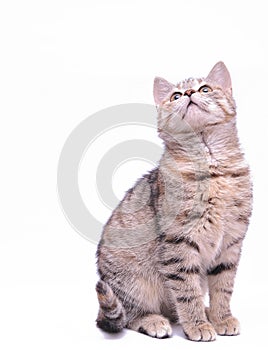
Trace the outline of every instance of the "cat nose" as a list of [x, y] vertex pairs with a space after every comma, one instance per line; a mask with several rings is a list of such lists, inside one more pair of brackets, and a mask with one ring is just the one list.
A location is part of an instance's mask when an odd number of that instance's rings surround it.
[[184, 94], [185, 95], [189, 96], [190, 97], [193, 93], [197, 92], [196, 91], [192, 89], [189, 89], [185, 91]]

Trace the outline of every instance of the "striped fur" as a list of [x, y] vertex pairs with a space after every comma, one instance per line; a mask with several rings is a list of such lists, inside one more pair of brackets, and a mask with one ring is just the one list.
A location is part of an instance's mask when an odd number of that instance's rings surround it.
[[125, 309], [123, 308], [122, 304], [111, 289], [108, 284], [102, 281], [99, 281], [96, 286], [96, 289], [100, 306], [99, 314], [97, 320], [97, 326], [109, 332], [115, 333], [121, 331], [125, 327], [126, 323]]
[[[181, 324], [186, 335], [189, 339], [197, 341], [210, 341], [215, 339], [217, 333], [223, 335], [235, 335], [239, 333], [239, 322], [231, 314], [230, 303], [243, 240], [247, 230], [251, 213], [251, 201], [252, 195], [249, 171], [240, 148], [236, 129], [235, 104], [232, 96], [230, 76], [224, 64], [219, 62], [212, 70], [206, 79], [188, 79], [175, 86], [160, 78], [156, 78], [154, 92], [158, 113], [158, 124], [159, 134], [165, 143], [165, 150], [157, 168], [139, 180], [133, 188], [127, 192], [124, 198], [115, 210], [104, 228], [97, 252], [100, 279], [96, 288], [100, 306], [97, 325], [108, 332], [118, 332], [124, 327], [158, 338], [164, 338], [171, 335], [170, 320]], [[208, 290], [210, 298], [209, 308], [205, 308], [204, 295]], [[179, 93], [180, 98], [171, 102], [173, 93]], [[202, 92], [202, 86], [210, 86]]]

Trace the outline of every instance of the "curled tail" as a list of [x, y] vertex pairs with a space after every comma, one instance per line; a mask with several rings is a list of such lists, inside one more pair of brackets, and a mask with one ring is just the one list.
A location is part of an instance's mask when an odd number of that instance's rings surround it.
[[98, 316], [96, 321], [98, 327], [108, 332], [115, 333], [121, 331], [125, 327], [126, 323], [126, 318], [125, 311], [121, 302], [114, 293], [111, 288], [105, 281], [99, 280], [96, 286], [96, 289], [100, 307]]

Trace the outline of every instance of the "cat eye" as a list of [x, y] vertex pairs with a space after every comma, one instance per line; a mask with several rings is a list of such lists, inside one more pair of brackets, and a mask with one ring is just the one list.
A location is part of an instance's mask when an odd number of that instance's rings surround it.
[[170, 102], [172, 102], [179, 99], [182, 95], [180, 92], [177, 92], [173, 93], [173, 94], [170, 99]]
[[204, 85], [206, 86], [202, 86], [199, 90], [199, 92], [204, 93], [208, 93], [213, 91], [212, 88], [208, 87], [210, 86]]

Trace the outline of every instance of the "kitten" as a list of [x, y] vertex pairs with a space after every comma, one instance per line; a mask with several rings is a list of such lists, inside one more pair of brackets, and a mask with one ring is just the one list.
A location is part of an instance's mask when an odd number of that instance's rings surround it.
[[[96, 287], [100, 307], [97, 322], [98, 327], [109, 332], [118, 332], [125, 327], [158, 338], [170, 337], [172, 332], [170, 321], [180, 323], [186, 336], [193, 341], [213, 341], [217, 335], [239, 335], [240, 328], [238, 320], [232, 316], [230, 309], [230, 301], [233, 290], [235, 276], [239, 261], [242, 243], [248, 226], [251, 213], [252, 194], [249, 170], [239, 146], [236, 125], [236, 109], [232, 94], [231, 79], [225, 64], [219, 61], [213, 68], [206, 79], [188, 79], [174, 85], [161, 78], [155, 78], [154, 87], [154, 96], [158, 111], [158, 127], [159, 135], [164, 141], [165, 149], [158, 167], [139, 180], [133, 188], [128, 191], [105, 226], [97, 252], [100, 279]], [[209, 289], [210, 307], [205, 309], [204, 296]]]

